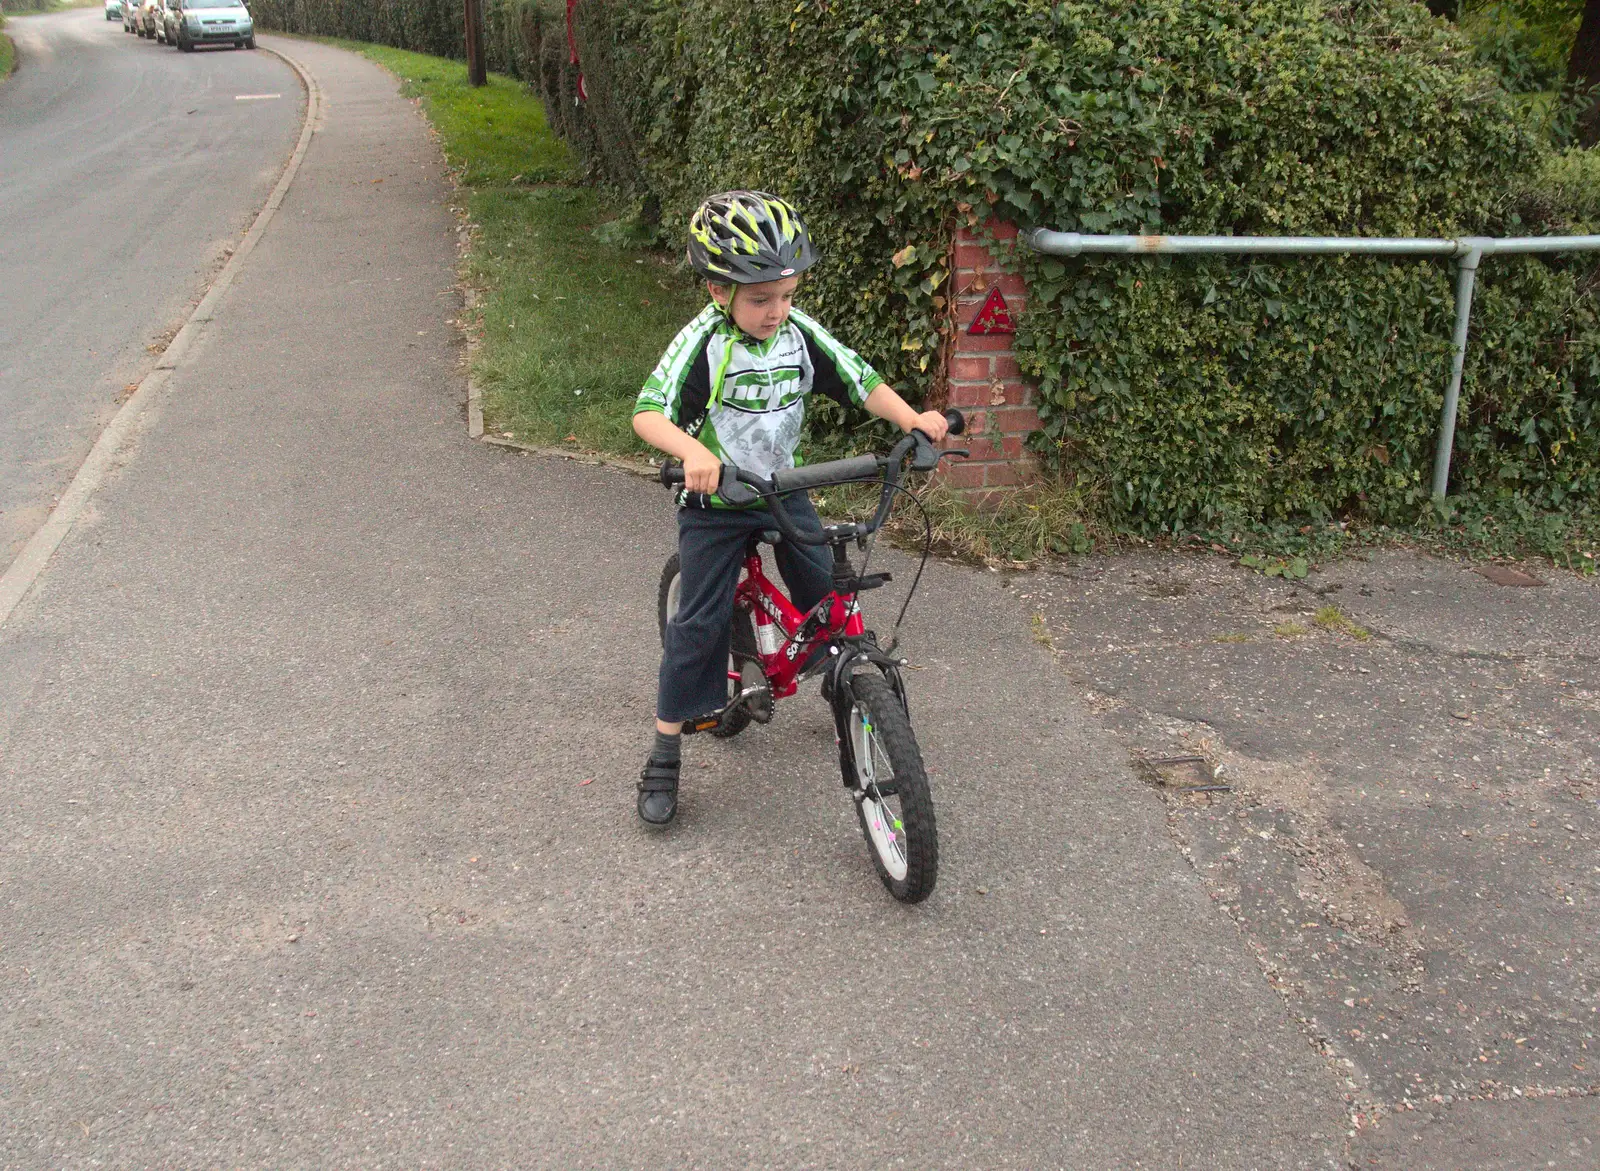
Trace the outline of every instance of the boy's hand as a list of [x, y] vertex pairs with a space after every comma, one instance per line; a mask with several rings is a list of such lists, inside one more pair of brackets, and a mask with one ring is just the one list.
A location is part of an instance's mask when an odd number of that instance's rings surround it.
[[710, 494], [716, 491], [720, 483], [722, 464], [706, 447], [697, 443], [698, 451], [692, 451], [684, 457], [685, 486], [689, 491]]
[[682, 461], [685, 475], [685, 486], [689, 491], [710, 494], [715, 492], [721, 478], [721, 465], [718, 459], [698, 440], [684, 432], [659, 411], [641, 410], [633, 415], [633, 429], [647, 443], [661, 451]]
[[937, 442], [945, 437], [948, 431], [948, 423], [943, 413], [935, 411], [928, 411], [918, 414], [912, 425], [912, 429], [921, 430], [932, 442]]

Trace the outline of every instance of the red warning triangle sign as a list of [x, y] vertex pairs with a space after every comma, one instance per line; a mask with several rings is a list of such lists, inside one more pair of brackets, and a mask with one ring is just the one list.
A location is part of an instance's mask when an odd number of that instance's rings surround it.
[[972, 335], [1010, 335], [1015, 333], [1015, 327], [1006, 301], [999, 287], [994, 287], [990, 291], [982, 306], [969, 327], [968, 333]]

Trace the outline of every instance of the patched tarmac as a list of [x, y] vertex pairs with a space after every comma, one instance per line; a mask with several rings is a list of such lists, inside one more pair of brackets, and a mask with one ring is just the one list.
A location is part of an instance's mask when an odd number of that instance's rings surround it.
[[1320, 567], [1302, 582], [1267, 578], [1205, 552], [1089, 558], [1012, 580], [1021, 602], [1035, 609], [1063, 664], [1167, 804], [1170, 830], [1308, 1034], [1345, 1071], [1365, 1128], [1353, 1151], [1353, 1166], [1478, 1168], [1543, 1165], [1516, 1161], [1547, 1141], [1553, 1166], [1594, 1166], [1600, 1131], [1600, 1065], [1596, 1048], [1600, 866], [1600, 585], [1549, 566], [1477, 566], [1390, 549]]

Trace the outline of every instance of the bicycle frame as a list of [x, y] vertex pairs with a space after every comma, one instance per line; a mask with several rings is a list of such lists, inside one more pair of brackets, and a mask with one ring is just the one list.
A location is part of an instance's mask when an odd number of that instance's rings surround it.
[[[774, 700], [795, 694], [800, 675], [813, 648], [841, 637], [860, 637], [866, 633], [856, 592], [847, 595], [832, 591], [803, 615], [765, 575], [759, 551], [753, 549], [746, 559], [743, 574], [735, 594], [735, 609], [747, 609], [754, 617], [757, 652]], [[730, 671], [730, 678], [739, 679], [739, 674]]]

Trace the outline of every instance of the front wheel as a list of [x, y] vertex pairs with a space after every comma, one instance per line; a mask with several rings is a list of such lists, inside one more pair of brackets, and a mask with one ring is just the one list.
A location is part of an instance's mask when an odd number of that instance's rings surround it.
[[858, 819], [880, 879], [898, 901], [918, 903], [931, 894], [937, 881], [938, 855], [937, 829], [931, 792], [918, 746], [905, 709], [885, 679], [875, 672], [865, 672], [850, 677], [851, 706], [846, 723], [848, 742], [846, 783], [855, 799]]

